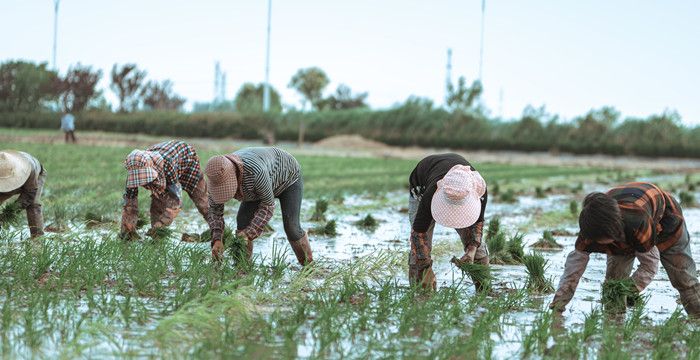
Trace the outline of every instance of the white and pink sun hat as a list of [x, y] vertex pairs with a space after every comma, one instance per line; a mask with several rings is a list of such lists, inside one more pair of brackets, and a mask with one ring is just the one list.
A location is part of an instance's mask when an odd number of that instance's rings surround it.
[[477, 221], [481, 212], [481, 197], [485, 194], [486, 188], [486, 184], [482, 176], [476, 171], [471, 170], [470, 166], [456, 165], [449, 170], [442, 180], [437, 182], [437, 190], [433, 196], [431, 203], [431, 208], [432, 216], [438, 224], [448, 227], [458, 229], [469, 227]]

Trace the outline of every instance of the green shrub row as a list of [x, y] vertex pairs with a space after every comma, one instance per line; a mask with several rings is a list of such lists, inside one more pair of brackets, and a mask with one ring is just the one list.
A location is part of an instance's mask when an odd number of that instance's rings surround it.
[[[273, 132], [278, 140], [296, 141], [300, 121], [304, 122], [306, 141], [315, 141], [338, 134], [356, 134], [392, 145], [405, 146], [417, 146], [471, 150], [479, 149], [488, 150], [543, 151], [591, 154], [690, 157], [700, 157], [700, 128], [681, 127], [678, 120], [666, 115], [653, 115], [646, 119], [628, 119], [618, 124], [609, 124], [589, 118], [582, 118], [572, 122], [543, 121], [530, 117], [508, 122], [487, 119], [477, 114], [452, 113], [441, 109], [430, 109], [418, 106], [404, 106], [388, 110], [354, 110], [305, 113], [294, 112], [274, 115], [227, 113], [203, 113], [141, 112], [125, 114], [96, 112], [88, 112], [77, 115], [77, 129], [183, 137], [196, 137], [260, 139]], [[57, 129], [60, 123], [58, 114], [45, 112], [27, 113], [0, 113], [0, 127], [11, 127]]]

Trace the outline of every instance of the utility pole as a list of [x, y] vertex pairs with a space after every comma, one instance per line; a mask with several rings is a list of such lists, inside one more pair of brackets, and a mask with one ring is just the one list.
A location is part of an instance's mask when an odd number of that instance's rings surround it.
[[221, 74], [220, 65], [219, 61], [216, 61], [215, 64], [214, 86], [214, 97], [213, 101], [214, 103], [218, 103], [219, 102], [220, 90], [220, 86]]
[[272, 0], [268, 0], [268, 11], [267, 26], [266, 49], [266, 57], [265, 74], [265, 78], [263, 94], [263, 112], [268, 112], [270, 107], [270, 90], [269, 79], [270, 57], [270, 44], [271, 22], [271, 12]]
[[449, 95], [449, 90], [452, 85], [452, 80], [451, 76], [452, 70], [452, 49], [448, 47], [447, 51], [447, 55], [446, 76], [446, 94], [445, 98], [446, 100]]
[[54, 0], [54, 23], [53, 44], [52, 65], [54, 70], [58, 71], [56, 58], [57, 46], [57, 27], [58, 13], [60, 0]]
[[482, 0], [481, 11], [481, 26], [480, 45], [480, 49], [479, 72], [479, 78], [478, 78], [481, 83], [482, 80], [483, 59], [484, 45], [484, 33], [485, 11], [485, 1], [487, 0]]

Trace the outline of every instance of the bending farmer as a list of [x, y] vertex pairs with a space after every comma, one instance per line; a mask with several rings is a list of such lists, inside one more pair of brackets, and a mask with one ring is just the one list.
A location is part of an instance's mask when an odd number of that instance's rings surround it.
[[150, 235], [157, 228], [170, 225], [181, 209], [181, 190], [187, 192], [200, 213], [206, 220], [208, 216], [208, 208], [206, 183], [200, 167], [199, 160], [194, 148], [185, 142], [173, 140], [151, 146], [146, 151], [134, 150], [126, 158], [124, 165], [128, 173], [122, 216], [121, 231], [122, 237], [132, 238], [136, 236], [136, 226], [138, 219], [138, 187], [143, 187], [151, 192], [151, 203], [150, 212], [151, 224]]
[[[432, 267], [431, 253], [433, 229], [436, 222], [443, 226], [455, 228], [461, 239], [465, 253], [458, 262], [477, 262], [488, 266], [489, 260], [486, 244], [481, 241], [487, 197], [486, 183], [480, 174], [460, 155], [449, 153], [429, 156], [420, 161], [409, 177], [410, 188], [409, 207], [409, 218], [411, 225], [409, 264], [409, 279], [412, 284], [418, 284], [427, 289], [436, 289], [436, 282]], [[482, 284], [475, 284], [478, 290]]]
[[205, 170], [209, 189], [210, 220], [212, 256], [217, 260], [221, 259], [224, 247], [223, 241], [224, 221], [224, 203], [233, 198], [241, 202], [237, 215], [237, 236], [246, 238], [248, 259], [252, 257], [252, 241], [260, 236], [273, 214], [275, 203], [275, 198], [279, 198], [284, 228], [288, 240], [300, 264], [305, 265], [313, 261], [312, 254], [307, 233], [301, 228], [299, 216], [303, 193], [303, 181], [299, 164], [293, 156], [283, 150], [272, 147], [258, 147], [244, 149], [225, 155], [213, 156], [208, 162]]
[[550, 307], [562, 311], [572, 298], [580, 279], [586, 268], [590, 252], [607, 253], [607, 264], [606, 279], [622, 279], [630, 277], [635, 257], [640, 261], [640, 265], [631, 277], [638, 291], [642, 291], [651, 281], [657, 272], [659, 260], [667, 271], [671, 283], [679, 292], [682, 303], [687, 313], [693, 317], [700, 317], [700, 286], [696, 274], [696, 266], [691, 254], [688, 232], [681, 208], [676, 200], [668, 193], [651, 183], [635, 182], [611, 189], [606, 193], [595, 192], [586, 196], [579, 218], [580, 232], [573, 251], [568, 255], [558, 289]]
[[10, 150], [0, 151], [0, 205], [13, 196], [19, 194], [17, 202], [21, 208], [26, 210], [27, 219], [30, 232], [32, 238], [43, 235], [43, 218], [40, 200], [46, 175], [46, 171], [38, 160], [27, 153]]

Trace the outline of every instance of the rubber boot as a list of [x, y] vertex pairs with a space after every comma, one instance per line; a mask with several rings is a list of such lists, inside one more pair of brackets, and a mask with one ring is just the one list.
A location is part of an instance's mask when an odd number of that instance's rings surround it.
[[697, 284], [692, 287], [688, 289], [679, 292], [681, 301], [689, 317], [696, 320], [700, 319], [700, 284]]
[[310, 264], [313, 260], [313, 256], [308, 237], [308, 231], [303, 237], [296, 241], [291, 241], [289, 242], [293, 251], [295, 254], [299, 263], [303, 266]]

